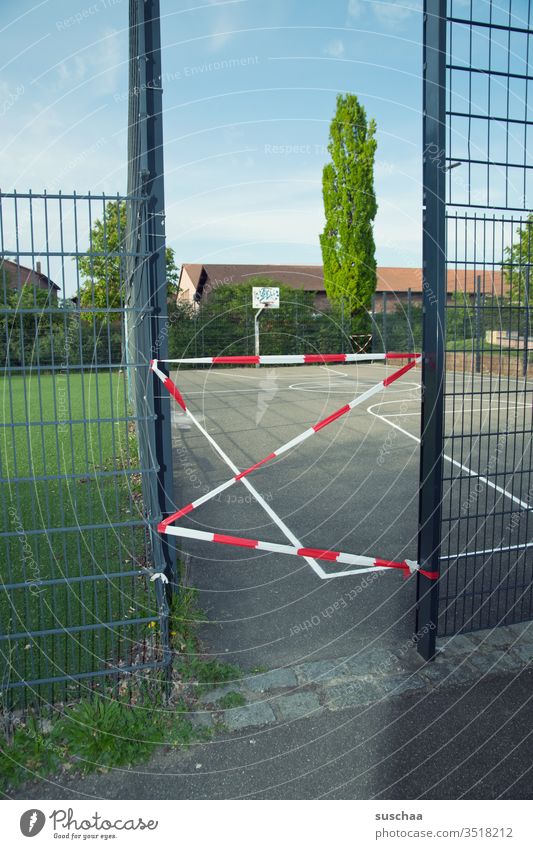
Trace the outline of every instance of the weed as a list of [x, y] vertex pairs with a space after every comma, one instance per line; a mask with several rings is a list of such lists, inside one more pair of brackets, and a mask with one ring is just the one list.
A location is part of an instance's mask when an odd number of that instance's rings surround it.
[[92, 700], [83, 701], [68, 710], [54, 728], [53, 735], [75, 761], [77, 768], [84, 772], [89, 772], [96, 769], [129, 766], [136, 762], [144, 761], [153, 753], [154, 745], [164, 742], [162, 722], [158, 714], [147, 714], [146, 710], [131, 707], [119, 701], [97, 697]]
[[246, 704], [246, 700], [242, 694], [234, 691], [231, 691], [223, 696], [218, 702], [218, 706], [222, 709], [229, 709], [241, 707]]
[[24, 724], [18, 723], [13, 733], [11, 740], [8, 744], [4, 736], [0, 737], [0, 752], [2, 757], [0, 763], [0, 777], [4, 785], [15, 787], [23, 782], [36, 777], [44, 777], [57, 770], [64, 756], [64, 750], [52, 740], [49, 734], [44, 733], [40, 728], [37, 721], [34, 717], [30, 717]]

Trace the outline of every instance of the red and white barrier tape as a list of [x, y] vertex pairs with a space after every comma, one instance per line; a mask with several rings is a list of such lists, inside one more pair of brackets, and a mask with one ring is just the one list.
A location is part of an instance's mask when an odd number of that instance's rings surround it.
[[[401, 570], [406, 578], [417, 571], [431, 579], [435, 579], [439, 574], [420, 569], [417, 563], [408, 559], [399, 562], [329, 550], [306, 547], [297, 547], [240, 537], [173, 526], [169, 527], [160, 522], [157, 530], [171, 535], [214, 543], [249, 548], [257, 550], [303, 557], [311, 557], [322, 560], [354, 566], [367, 567], [357, 571], [366, 572], [388, 569], [394, 569]], [[327, 578], [337, 577], [352, 573], [353, 572], [328, 573]]]
[[[215, 497], [252, 472], [295, 447], [373, 396], [394, 382], [417, 364], [419, 360], [415, 359], [370, 388], [354, 399], [325, 418], [287, 442], [270, 454], [234, 476], [199, 498], [168, 517], [163, 521], [165, 527]], [[163, 374], [153, 362], [152, 368], [173, 396], [187, 413], [189, 412], [181, 395], [170, 378]]]
[[[298, 556], [305, 558], [319, 577], [325, 579], [340, 577], [393, 568], [402, 570], [406, 578], [416, 571], [433, 580], [438, 579], [438, 573], [421, 569], [415, 561], [407, 560], [400, 562], [301, 546], [296, 537], [246, 479], [246, 475], [303, 441], [395, 381], [421, 361], [420, 355], [389, 354], [380, 357], [392, 359], [409, 357], [412, 361], [387, 377], [348, 404], [338, 410], [243, 472], [239, 470], [187, 407], [182, 395], [171, 379], [158, 368], [158, 362], [170, 362], [153, 360], [150, 364], [151, 368], [192, 421], [234, 472], [234, 476], [199, 499], [161, 522], [158, 526], [159, 532], [177, 536]], [[170, 523], [226, 489], [240, 479], [293, 545], [289, 546], [244, 538], [194, 530], [172, 525]], [[355, 570], [327, 573], [316, 562], [314, 558], [364, 567]], [[351, 356], [347, 355], [328, 355], [333, 356]]]
[[240, 365], [308, 364], [347, 363], [377, 360], [404, 359], [413, 359], [420, 355], [413, 353], [394, 353], [317, 354], [285, 355], [256, 355], [244, 356], [234, 355], [211, 357], [164, 359], [154, 362], [169, 363], [194, 364], [207, 364], [220, 365], [225, 364]]

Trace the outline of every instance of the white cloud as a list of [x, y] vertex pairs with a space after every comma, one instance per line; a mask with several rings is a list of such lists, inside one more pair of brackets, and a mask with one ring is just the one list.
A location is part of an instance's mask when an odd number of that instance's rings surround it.
[[72, 89], [84, 82], [90, 84], [93, 91], [100, 96], [106, 96], [116, 92], [119, 81], [123, 84], [126, 77], [125, 62], [126, 57], [125, 48], [118, 33], [112, 30], [106, 30], [97, 44], [83, 50], [59, 63], [56, 68], [58, 87], [62, 91]]
[[413, 13], [419, 13], [422, 9], [422, 4], [421, 0], [375, 0], [372, 4], [372, 9], [375, 16], [381, 24], [387, 27], [392, 28], [407, 21]]
[[353, 20], [361, 17], [363, 13], [364, 9], [364, 4], [363, 0], [349, 0], [347, 12], [348, 12], [348, 17]]
[[389, 28], [393, 28], [406, 22], [413, 13], [419, 13], [422, 9], [422, 0], [349, 0], [347, 10], [348, 18], [349, 22], [357, 20], [361, 18], [365, 11], [370, 11], [382, 26]]
[[341, 39], [337, 39], [330, 42], [324, 47], [323, 51], [325, 55], [335, 58], [339, 58], [344, 55], [345, 51], [345, 47], [343, 42]]

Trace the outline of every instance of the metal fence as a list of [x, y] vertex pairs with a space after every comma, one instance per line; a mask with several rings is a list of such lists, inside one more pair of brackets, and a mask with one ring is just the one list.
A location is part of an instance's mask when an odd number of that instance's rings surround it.
[[[395, 350], [413, 351], [421, 348], [422, 324], [421, 293], [408, 291], [401, 301], [397, 295], [385, 292], [374, 295], [369, 313], [352, 317], [342, 302], [334, 307], [320, 307], [315, 304], [313, 293], [281, 288], [280, 309], [264, 312], [260, 319], [261, 353], [266, 354], [276, 353], [283, 354], [302, 353], [315, 351], [320, 353], [369, 351], [380, 352]], [[171, 306], [168, 335], [170, 355], [174, 357], [195, 357], [215, 355], [248, 355], [254, 353], [254, 311], [251, 301], [251, 286], [231, 287], [230, 299], [219, 289], [213, 298], [198, 307], [183, 303]]]
[[[124, 305], [124, 254], [120, 218], [111, 214], [126, 201], [121, 197], [66, 195], [0, 194], [1, 318], [2, 351], [0, 476], [3, 523], [1, 557], [3, 589], [1, 600], [0, 639], [3, 696], [12, 705], [21, 705], [35, 697], [47, 701], [63, 700], [97, 684], [103, 676], [161, 662], [149, 630], [158, 616], [144, 572], [151, 562], [139, 485], [140, 476], [153, 479], [157, 468], [138, 454], [136, 432], [154, 419], [147, 409], [132, 411], [128, 399], [127, 374], [145, 363], [125, 360], [125, 317], [132, 324], [139, 316], [138, 307]], [[93, 243], [96, 221], [102, 222], [101, 239]]]
[[0, 649], [2, 709], [69, 700], [112, 681], [126, 686], [138, 670], [169, 668], [168, 595], [159, 574], [174, 578], [173, 557], [154, 531], [171, 493], [170, 420], [163, 401], [155, 395], [148, 362], [156, 352], [163, 356], [166, 301], [160, 115], [160, 67], [158, 3], [131, 0], [129, 180], [128, 195], [0, 194], [0, 346], [2, 354], [0, 439], [1, 537]]
[[[427, 0], [425, 26], [425, 297], [426, 304], [423, 431], [420, 557], [442, 571], [438, 587], [419, 581], [419, 628], [430, 623], [438, 625], [422, 650], [430, 656], [434, 648], [434, 633], [449, 634], [533, 619], [533, 550], [531, 540], [531, 508], [533, 495], [531, 421], [533, 373], [529, 360], [531, 329], [529, 290], [533, 240], [533, 162], [527, 143], [533, 121], [528, 95], [533, 77], [531, 68], [532, 20], [531, 4], [472, 0], [468, 8], [456, 0]], [[452, 280], [452, 298], [445, 296]]]

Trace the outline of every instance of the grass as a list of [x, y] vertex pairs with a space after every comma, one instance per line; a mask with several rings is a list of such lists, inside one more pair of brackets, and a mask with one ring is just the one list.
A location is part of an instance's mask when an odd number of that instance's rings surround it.
[[246, 704], [246, 700], [244, 696], [240, 693], [233, 691], [226, 693], [218, 702], [218, 707], [222, 709], [229, 709], [241, 707]]
[[[4, 660], [3, 682], [10, 675], [25, 681], [104, 669], [111, 663], [138, 663], [156, 642], [149, 627], [156, 618], [155, 601], [144, 576], [122, 577], [115, 573], [138, 570], [146, 561], [146, 543], [142, 518], [136, 442], [127, 413], [127, 389], [124, 375], [88, 372], [84, 375], [49, 375], [0, 381], [2, 420], [15, 426], [0, 428], [0, 469], [5, 517], [14, 535], [3, 538], [0, 556], [2, 579], [7, 583], [21, 583], [0, 598], [0, 622], [4, 634], [22, 633], [22, 637], [0, 642]], [[186, 746], [210, 732], [195, 727], [188, 715], [203, 689], [240, 678], [240, 668], [203, 655], [195, 629], [202, 617], [194, 591], [183, 589], [172, 601], [169, 626], [175, 659], [172, 701], [163, 704], [160, 668], [146, 677], [124, 676], [114, 690], [106, 677], [40, 688], [43, 697], [56, 704], [52, 721], [19, 711], [16, 700], [3, 714], [5, 733], [0, 735], [0, 782], [12, 788], [34, 776], [47, 777], [63, 769], [84, 773], [128, 766], [147, 759], [158, 746]], [[56, 629], [58, 633], [33, 638], [29, 632]], [[242, 697], [230, 692], [228, 702], [235, 707]], [[78, 625], [97, 625], [93, 630], [77, 631]], [[60, 578], [58, 585], [43, 586], [41, 582]], [[102, 627], [101, 622], [115, 622], [111, 628]], [[86, 699], [80, 692], [87, 682]], [[146, 621], [132, 625], [135, 617]]]
[[189, 588], [182, 588], [179, 593], [173, 598], [170, 613], [170, 632], [172, 641], [176, 651], [176, 656], [173, 667], [175, 677], [186, 683], [193, 684], [198, 694], [218, 684], [238, 680], [242, 675], [241, 669], [233, 664], [223, 663], [207, 656], [202, 653], [196, 630], [197, 625], [204, 620], [204, 613], [198, 606], [196, 590]]
[[[146, 542], [139, 503], [140, 487], [136, 441], [128, 417], [127, 388], [125, 374], [88, 371], [84, 374], [59, 373], [0, 379], [0, 401], [3, 422], [14, 426], [0, 428], [0, 470], [5, 524], [14, 535], [4, 538], [0, 546], [1, 575], [4, 582], [23, 585], [4, 594], [0, 603], [0, 620], [4, 635], [54, 629], [60, 633], [34, 639], [30, 636], [0, 642], [5, 664], [3, 676], [33, 680], [101, 669], [111, 662], [129, 660], [136, 651], [142, 628], [130, 625], [132, 618], [154, 616], [144, 577], [113, 577], [116, 573], [133, 571], [146, 562]], [[119, 624], [64, 634], [63, 627], [97, 626], [102, 622]], [[54, 585], [44, 585], [38, 582], [67, 578]], [[48, 699], [58, 694], [56, 689], [45, 694]]]
[[105, 772], [114, 768], [127, 768], [149, 759], [158, 747], [178, 748], [209, 737], [209, 729], [197, 729], [187, 716], [187, 706], [174, 706], [172, 710], [134, 706], [99, 695], [91, 700], [83, 700], [66, 711], [53, 723], [41, 723], [34, 717], [17, 725], [10, 741], [0, 737], [0, 777], [5, 788], [15, 789], [26, 781], [37, 778], [47, 778], [62, 771], [84, 775], [95, 772]]
[[[117, 696], [117, 691], [110, 691], [76, 702], [62, 710], [57, 710], [52, 721], [40, 719], [31, 715], [24, 720], [14, 720], [11, 715], [4, 716], [5, 733], [0, 735], [0, 784], [11, 791], [30, 779], [49, 777], [60, 772], [85, 774], [129, 767], [147, 760], [158, 748], [177, 749], [211, 737], [212, 729], [197, 727], [190, 719], [202, 687], [239, 678], [242, 672], [238, 667], [207, 659], [202, 654], [195, 628], [203, 616], [197, 605], [196, 591], [184, 589], [173, 601], [170, 620], [173, 647], [177, 657], [173, 672], [173, 683], [184, 692], [164, 703], [161, 690], [141, 679], [128, 688], [128, 701]], [[223, 709], [240, 707], [246, 702], [240, 693], [229, 691], [217, 705]]]

